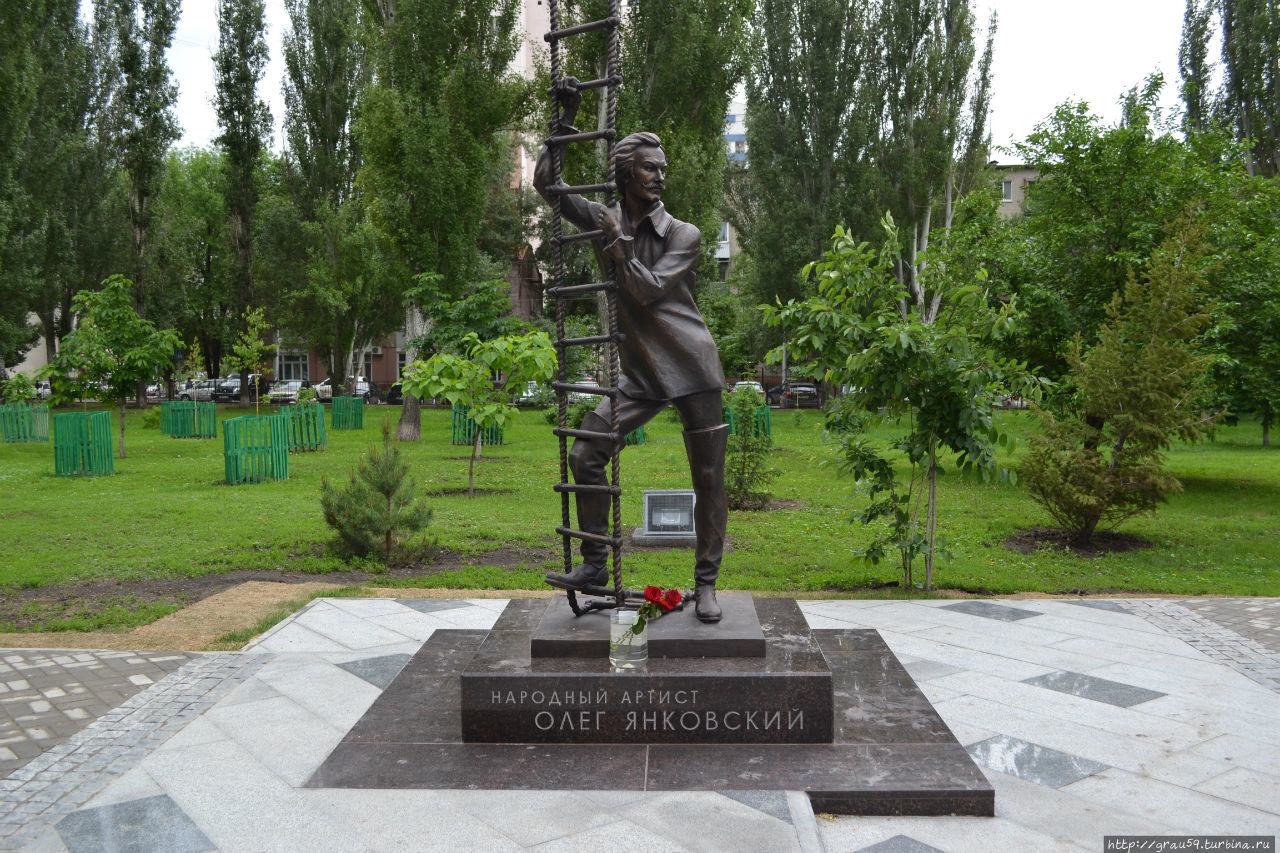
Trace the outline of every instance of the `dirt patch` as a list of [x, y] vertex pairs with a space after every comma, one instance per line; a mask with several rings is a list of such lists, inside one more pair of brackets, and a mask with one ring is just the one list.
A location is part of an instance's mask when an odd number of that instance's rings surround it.
[[146, 650], [202, 650], [210, 648], [225, 634], [251, 629], [285, 603], [301, 604], [319, 592], [339, 588], [336, 584], [312, 581], [293, 583], [250, 581], [210, 596], [188, 607], [128, 632], [43, 632], [0, 634], [0, 648], [80, 648]]
[[557, 558], [551, 547], [535, 548], [506, 548], [474, 555], [464, 555], [442, 550], [431, 563], [389, 568], [383, 572], [341, 571], [320, 575], [269, 570], [246, 570], [194, 577], [170, 577], [120, 581], [99, 581], [6, 591], [0, 598], [0, 624], [9, 624], [20, 631], [37, 629], [43, 625], [120, 606], [136, 610], [149, 605], [189, 606], [249, 582], [268, 582], [284, 587], [320, 583], [327, 587], [364, 586], [388, 580], [402, 580], [435, 575], [470, 566], [496, 566], [514, 571], [523, 566], [538, 568]]
[[1138, 535], [1107, 531], [1095, 533], [1092, 542], [1086, 546], [1076, 545], [1070, 541], [1071, 532], [1058, 528], [1034, 527], [1020, 531], [1004, 541], [1005, 548], [1024, 554], [1029, 554], [1045, 548], [1068, 551], [1078, 557], [1092, 559], [1111, 553], [1123, 553], [1152, 547], [1153, 543]]

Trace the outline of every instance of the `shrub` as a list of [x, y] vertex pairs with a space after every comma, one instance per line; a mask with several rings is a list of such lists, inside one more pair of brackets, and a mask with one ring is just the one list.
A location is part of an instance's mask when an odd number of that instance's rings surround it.
[[1178, 479], [1164, 469], [1165, 452], [1174, 439], [1195, 440], [1210, 432], [1216, 418], [1197, 405], [1210, 359], [1198, 351], [1196, 339], [1211, 319], [1203, 309], [1200, 228], [1187, 225], [1151, 256], [1147, 272], [1140, 280], [1131, 275], [1122, 292], [1112, 298], [1097, 344], [1082, 356], [1078, 337], [1068, 354], [1070, 386], [1074, 389], [1069, 412], [1060, 417], [1037, 408], [1044, 435], [1032, 439], [1031, 450], [1019, 468], [1031, 494], [1079, 544], [1088, 544], [1099, 525], [1113, 526], [1130, 517], [1151, 511], [1182, 488]]
[[756, 410], [763, 405], [763, 396], [753, 389], [744, 388], [729, 395], [729, 405], [736, 427], [728, 439], [725, 468], [725, 486], [729, 507], [733, 509], [760, 509], [767, 506], [772, 496], [767, 487], [778, 471], [769, 467], [769, 457], [772, 446], [771, 438], [765, 431], [756, 429]]
[[414, 536], [429, 524], [433, 512], [415, 498], [416, 486], [401, 455], [398, 445], [393, 443], [390, 420], [382, 424], [382, 444], [371, 446], [367, 455], [351, 473], [350, 481], [345, 488], [333, 486], [326, 475], [321, 480], [321, 500], [325, 521], [338, 533], [344, 550], [354, 557], [377, 556], [387, 563], [406, 563], [428, 558], [434, 549], [434, 539], [414, 540]]

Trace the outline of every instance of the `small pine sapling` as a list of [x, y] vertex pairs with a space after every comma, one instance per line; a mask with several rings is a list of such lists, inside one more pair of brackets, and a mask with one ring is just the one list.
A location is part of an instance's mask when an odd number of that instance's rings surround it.
[[744, 388], [729, 394], [729, 405], [735, 427], [728, 439], [725, 468], [725, 488], [730, 509], [757, 510], [767, 506], [772, 496], [767, 487], [778, 472], [769, 466], [772, 437], [757, 425], [757, 412], [764, 403], [762, 395], [753, 389]]
[[382, 444], [371, 446], [368, 453], [351, 474], [349, 483], [344, 487], [333, 486], [325, 475], [321, 484], [321, 502], [325, 520], [339, 535], [344, 550], [356, 557], [375, 555], [388, 564], [402, 564], [428, 558], [434, 548], [434, 539], [414, 540], [415, 535], [430, 523], [433, 512], [415, 497], [416, 487], [397, 444], [392, 441], [392, 427], [389, 419], [382, 423]]

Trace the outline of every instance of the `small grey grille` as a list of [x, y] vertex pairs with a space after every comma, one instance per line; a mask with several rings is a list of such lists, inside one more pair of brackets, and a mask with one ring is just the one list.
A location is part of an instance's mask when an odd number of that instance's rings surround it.
[[693, 518], [694, 496], [692, 490], [670, 490], [666, 491], [644, 491], [644, 524], [643, 533], [648, 534], [663, 534], [686, 535], [694, 533], [694, 522]]

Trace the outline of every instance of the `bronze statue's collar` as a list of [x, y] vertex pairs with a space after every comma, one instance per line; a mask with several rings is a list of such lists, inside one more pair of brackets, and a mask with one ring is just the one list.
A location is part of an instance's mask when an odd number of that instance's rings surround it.
[[655, 232], [659, 238], [665, 239], [674, 221], [674, 217], [666, 211], [663, 203], [659, 200], [644, 216], [649, 220]]

